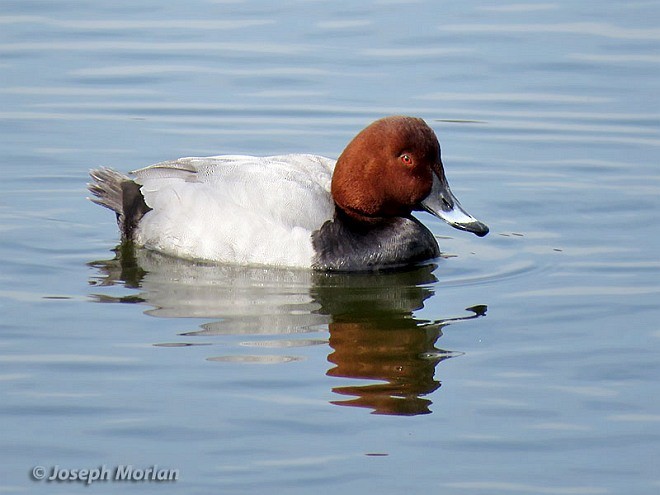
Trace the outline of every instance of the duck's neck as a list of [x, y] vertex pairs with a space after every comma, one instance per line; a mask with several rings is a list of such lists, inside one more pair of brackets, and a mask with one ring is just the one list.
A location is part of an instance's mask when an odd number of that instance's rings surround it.
[[387, 223], [392, 220], [392, 217], [388, 217], [384, 216], [367, 214], [357, 209], [349, 207], [340, 207], [336, 204], [334, 218], [348, 225], [352, 225], [359, 229], [372, 227], [375, 225], [381, 225]]
[[437, 243], [432, 233], [413, 216], [399, 217], [373, 217], [353, 212], [347, 212], [336, 206], [334, 218], [324, 223], [320, 229], [311, 234], [315, 253], [313, 268], [321, 270], [348, 271], [364, 271], [395, 268], [439, 257], [440, 252]]

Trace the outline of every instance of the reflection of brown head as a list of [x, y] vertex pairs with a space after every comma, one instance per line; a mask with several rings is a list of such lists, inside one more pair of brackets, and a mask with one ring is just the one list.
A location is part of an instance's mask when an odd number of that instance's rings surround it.
[[[425, 265], [407, 271], [366, 274], [317, 274], [311, 296], [321, 305], [317, 313], [330, 315], [331, 321], [328, 326], [330, 333], [329, 343], [333, 351], [327, 359], [336, 366], [327, 371], [327, 376], [356, 379], [362, 382], [333, 388], [333, 392], [354, 398], [332, 402], [338, 405], [372, 408], [375, 414], [407, 415], [428, 414], [431, 401], [424, 397], [440, 388], [440, 382], [434, 378], [436, 366], [439, 362], [457, 354], [437, 349], [435, 345], [444, 326], [455, 321], [473, 318], [485, 314], [485, 306], [469, 308], [474, 314], [459, 318], [451, 318], [430, 322], [416, 318], [414, 312], [424, 307], [425, 301], [433, 295], [435, 265]], [[365, 380], [375, 381], [365, 384]]]
[[327, 371], [329, 376], [382, 381], [378, 384], [345, 386], [333, 388], [334, 392], [343, 395], [356, 396], [355, 400], [333, 401], [333, 404], [372, 408], [376, 414], [413, 415], [430, 413], [429, 407], [431, 401], [421, 397], [434, 391], [440, 387], [440, 382], [434, 379], [435, 367], [439, 361], [450, 355], [438, 351], [433, 344], [442, 334], [440, 325], [430, 325], [425, 328], [412, 325], [405, 328], [392, 329], [357, 323], [331, 323], [330, 328], [330, 345], [334, 351], [327, 359], [337, 366]]

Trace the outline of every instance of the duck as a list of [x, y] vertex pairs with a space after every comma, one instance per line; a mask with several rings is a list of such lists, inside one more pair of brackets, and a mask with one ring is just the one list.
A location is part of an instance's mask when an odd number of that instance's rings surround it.
[[92, 181], [88, 186], [91, 201], [115, 212], [122, 243], [198, 262], [300, 268], [322, 271], [372, 271], [405, 267], [439, 258], [440, 250], [434, 235], [412, 212], [426, 211], [455, 228], [482, 237], [489, 232], [488, 227], [466, 212], [450, 189], [442, 162], [439, 142], [433, 129], [421, 118], [397, 115], [381, 118], [368, 125], [353, 138], [336, 160], [315, 154], [292, 154], [273, 156], [224, 155], [205, 157], [189, 157], [158, 163], [130, 172], [130, 176], [105, 167], [89, 171]]

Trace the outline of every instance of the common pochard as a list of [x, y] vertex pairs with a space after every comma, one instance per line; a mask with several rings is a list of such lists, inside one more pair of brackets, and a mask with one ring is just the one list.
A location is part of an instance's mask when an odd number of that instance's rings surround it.
[[359, 271], [402, 267], [438, 257], [440, 253], [435, 237], [411, 212], [424, 210], [440, 218], [455, 228], [483, 236], [488, 233], [488, 227], [468, 214], [451, 192], [445, 174], [435, 133], [421, 118], [393, 116], [375, 121], [356, 135], [336, 161], [322, 156], [306, 154], [259, 157], [236, 155], [185, 158], [160, 163], [132, 172], [133, 179], [106, 167], [90, 171], [93, 182], [87, 186], [94, 196], [91, 201], [115, 211], [123, 241], [178, 257], [224, 263], [309, 268], [319, 270]]

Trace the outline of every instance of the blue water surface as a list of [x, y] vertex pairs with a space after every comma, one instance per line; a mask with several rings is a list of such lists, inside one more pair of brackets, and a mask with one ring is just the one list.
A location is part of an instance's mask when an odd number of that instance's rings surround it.
[[[0, 493], [71, 493], [83, 490], [82, 482], [34, 480], [33, 469], [151, 468], [177, 470], [178, 481], [97, 481], [84, 490], [90, 493], [218, 494], [400, 493], [578, 495], [659, 493], [660, 442], [660, 98], [660, 3], [645, 1], [487, 1], [252, 2], [212, 0], [170, 1], [7, 0], [0, 4], [0, 394]], [[448, 179], [465, 208], [492, 228], [484, 239], [453, 230], [424, 212], [418, 216], [438, 237], [444, 257], [409, 272], [354, 276], [186, 263], [145, 252], [119, 249], [114, 215], [86, 200], [87, 170], [104, 164], [125, 172], [166, 159], [226, 153], [273, 154], [305, 151], [337, 157], [350, 139], [370, 121], [392, 113], [424, 117], [439, 135]]]

